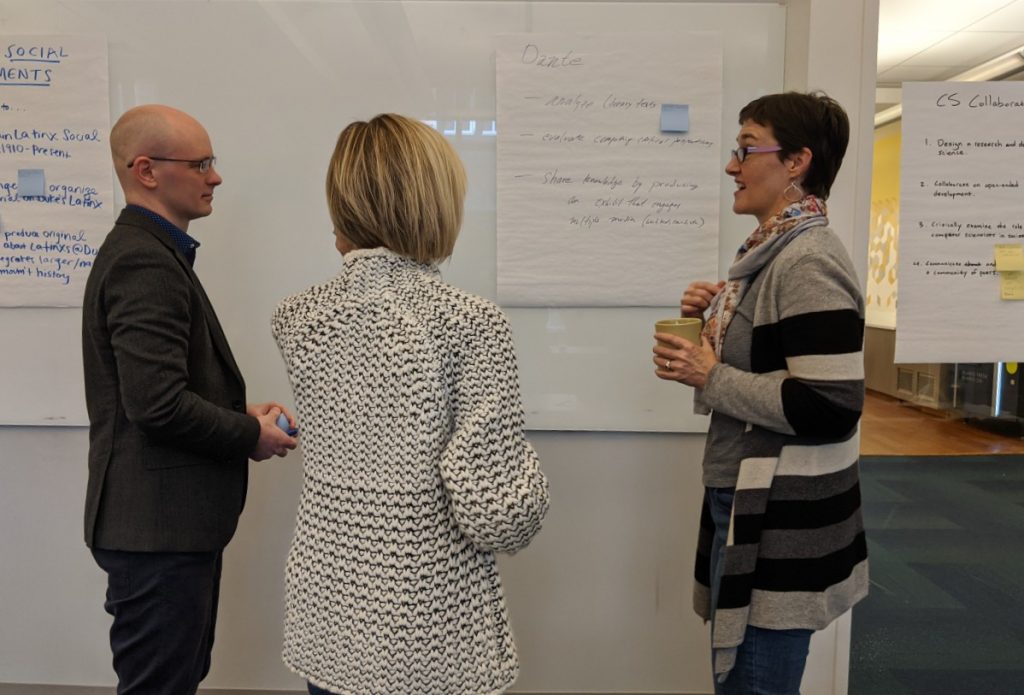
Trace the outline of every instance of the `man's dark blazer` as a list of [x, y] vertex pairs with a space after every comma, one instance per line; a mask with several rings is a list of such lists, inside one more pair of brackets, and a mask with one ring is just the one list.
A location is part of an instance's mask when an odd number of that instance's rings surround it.
[[98, 252], [86, 285], [83, 303], [83, 347], [86, 400], [90, 423], [89, 474], [85, 511], [85, 539], [88, 546], [109, 550], [184, 552], [222, 550], [233, 535], [246, 493], [249, 454], [259, 438], [259, 421], [245, 413], [245, 385], [208, 297], [191, 267], [165, 230], [145, 213], [125, 208]]

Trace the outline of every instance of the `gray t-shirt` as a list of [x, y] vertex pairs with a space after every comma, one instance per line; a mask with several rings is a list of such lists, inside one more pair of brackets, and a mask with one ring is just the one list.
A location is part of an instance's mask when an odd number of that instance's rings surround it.
[[[712, 412], [703, 461], [703, 484], [707, 487], [735, 487], [744, 450], [743, 434], [748, 424], [716, 410]], [[723, 363], [744, 371], [751, 371], [750, 353], [753, 327], [752, 317], [757, 291], [753, 286], [748, 289], [727, 328], [721, 359]], [[755, 280], [754, 285], [760, 284]]]

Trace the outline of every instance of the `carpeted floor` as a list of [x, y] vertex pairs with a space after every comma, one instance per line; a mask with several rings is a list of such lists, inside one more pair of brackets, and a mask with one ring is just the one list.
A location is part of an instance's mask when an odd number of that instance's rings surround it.
[[853, 611], [850, 695], [1019, 695], [1024, 693], [1024, 455], [950, 457], [863, 457], [861, 464], [863, 504], [870, 557], [871, 593]]

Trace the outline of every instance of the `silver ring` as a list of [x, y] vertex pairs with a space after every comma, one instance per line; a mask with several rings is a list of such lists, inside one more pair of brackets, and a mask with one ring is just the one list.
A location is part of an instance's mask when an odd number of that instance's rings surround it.
[[672, 371], [671, 364], [671, 360], [666, 360], [666, 370]]

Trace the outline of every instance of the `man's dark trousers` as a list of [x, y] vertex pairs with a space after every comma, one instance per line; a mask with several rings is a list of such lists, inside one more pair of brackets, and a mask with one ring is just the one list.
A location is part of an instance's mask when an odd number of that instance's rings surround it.
[[216, 620], [223, 551], [177, 553], [116, 551], [92, 549], [97, 564], [108, 574], [108, 586], [104, 607], [114, 618], [110, 634], [114, 668], [119, 680], [117, 695], [193, 695], [209, 669]]

